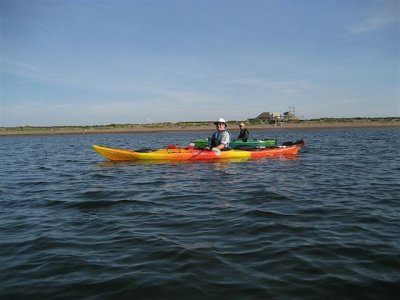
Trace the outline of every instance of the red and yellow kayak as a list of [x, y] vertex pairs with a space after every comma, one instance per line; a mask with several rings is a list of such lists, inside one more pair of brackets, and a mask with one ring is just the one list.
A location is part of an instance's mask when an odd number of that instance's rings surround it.
[[281, 156], [296, 155], [301, 147], [304, 145], [304, 142], [300, 141], [295, 143], [290, 143], [286, 145], [262, 149], [246, 150], [233, 150], [221, 151], [217, 153], [211, 150], [206, 149], [186, 148], [181, 148], [171, 145], [163, 149], [142, 151], [138, 150], [123, 149], [106, 147], [105, 146], [93, 145], [93, 148], [102, 156], [111, 161], [168, 161], [172, 162], [181, 161], [203, 161], [231, 159], [238, 160], [260, 159], [260, 158]]

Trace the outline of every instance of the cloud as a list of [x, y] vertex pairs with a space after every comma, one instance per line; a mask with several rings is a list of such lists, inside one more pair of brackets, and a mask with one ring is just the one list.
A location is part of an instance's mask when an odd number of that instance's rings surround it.
[[250, 87], [263, 89], [272, 91], [276, 91], [282, 93], [291, 94], [310, 91], [317, 89], [319, 86], [313, 83], [306, 81], [301, 80], [283, 81], [274, 81], [262, 79], [246, 78], [248, 79], [237, 79], [232, 81], [233, 85], [234, 84], [246, 85]]
[[56, 83], [60, 81], [65, 81], [65, 76], [58, 73], [52, 72], [38, 67], [31, 64], [27, 64], [25, 63], [12, 60], [4, 59], [0, 59], [0, 63], [2, 72], [17, 76], [23, 77], [31, 79], [42, 82]]
[[386, 26], [399, 22], [399, 4], [398, 0], [374, 0], [367, 14], [368, 14], [366, 18], [358, 24], [351, 28], [351, 33], [358, 34], [378, 30]]
[[159, 90], [160, 97], [165, 100], [178, 104], [184, 104], [188, 105], [195, 104], [200, 104], [204, 105], [207, 104], [211, 105], [218, 101], [226, 101], [225, 97], [216, 93], [201, 92], [185, 90]]

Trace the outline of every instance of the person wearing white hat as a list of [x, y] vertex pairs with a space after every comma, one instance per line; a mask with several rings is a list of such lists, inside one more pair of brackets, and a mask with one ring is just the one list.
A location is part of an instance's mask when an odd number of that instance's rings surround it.
[[249, 137], [249, 132], [247, 128], [246, 128], [244, 123], [242, 121], [239, 125], [240, 131], [238, 136], [236, 140], [242, 140], [243, 142], [247, 142], [247, 141]]
[[225, 120], [226, 119], [220, 118], [218, 120], [213, 123], [216, 127], [217, 131], [213, 133], [213, 134], [210, 141], [210, 147], [214, 152], [219, 153], [221, 149], [226, 149], [229, 147], [230, 139], [230, 135], [228, 131], [226, 130], [227, 124]]

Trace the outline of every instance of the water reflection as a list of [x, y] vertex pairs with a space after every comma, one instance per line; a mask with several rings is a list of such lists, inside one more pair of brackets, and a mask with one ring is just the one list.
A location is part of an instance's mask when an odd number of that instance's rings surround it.
[[148, 160], [126, 161], [106, 161], [98, 162], [96, 166], [103, 167], [117, 167], [115, 166], [121, 167], [131, 165], [138, 165], [161, 164], [169, 164], [173, 165], [176, 164], [180, 165], [185, 164], [213, 164], [218, 166], [215, 168], [223, 168], [223, 166], [232, 163], [238, 163], [251, 161], [274, 160], [282, 161], [289, 160], [297, 160], [301, 157], [297, 154], [295, 155], [289, 155], [275, 156], [259, 158], [231, 158], [212, 160], [197, 161], [193, 160], [180, 161], [160, 160], [159, 159], [155, 160]]

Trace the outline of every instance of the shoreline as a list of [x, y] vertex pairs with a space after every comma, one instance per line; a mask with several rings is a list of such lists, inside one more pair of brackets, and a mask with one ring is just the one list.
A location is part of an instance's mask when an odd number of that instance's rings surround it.
[[[106, 126], [102, 128], [85, 127], [67, 128], [50, 127], [48, 128], [32, 127], [19, 129], [15, 128], [5, 129], [0, 127], [0, 137], [9, 136], [33, 136], [56, 135], [83, 135], [87, 134], [91, 135], [96, 134], [119, 134], [142, 133], [170, 132], [211, 131], [216, 130], [211, 123], [210, 125], [187, 125], [182, 126], [174, 125], [147, 127], [139, 125], [131, 126], [122, 126], [118, 128], [110, 128]], [[275, 130], [298, 129], [300, 130], [305, 129], [309, 130], [312, 129], [318, 130], [327, 129], [341, 129], [364, 128], [400, 128], [400, 118], [392, 121], [367, 121], [335, 122], [314, 122], [314, 121], [298, 123], [283, 123], [282, 126], [276, 126], [269, 124], [249, 124], [247, 128], [254, 131], [263, 130]], [[237, 124], [228, 123], [227, 130], [238, 130]]]

